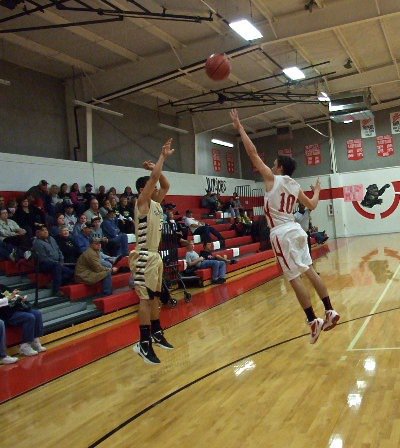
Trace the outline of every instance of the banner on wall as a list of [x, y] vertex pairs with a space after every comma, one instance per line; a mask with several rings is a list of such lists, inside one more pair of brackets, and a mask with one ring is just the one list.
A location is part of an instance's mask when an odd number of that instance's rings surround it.
[[235, 172], [235, 164], [234, 155], [233, 151], [228, 150], [226, 153], [226, 157], [227, 169], [228, 173], [232, 174], [233, 173]]
[[391, 133], [394, 134], [399, 134], [400, 132], [400, 112], [394, 112], [390, 114], [391, 128]]
[[362, 184], [358, 184], [356, 185], [344, 186], [343, 188], [344, 200], [346, 202], [351, 202], [355, 201], [359, 202], [363, 200], [364, 197], [363, 186]]
[[347, 143], [347, 154], [348, 160], [355, 160], [355, 161], [363, 159], [364, 156], [363, 149], [362, 139], [350, 139], [352, 140], [347, 140], [346, 145]]
[[363, 120], [360, 121], [361, 133], [361, 137], [364, 138], [376, 137], [376, 132], [374, 118], [372, 118], [374, 117]]
[[292, 149], [290, 148], [286, 148], [284, 149], [279, 149], [278, 151], [278, 155], [286, 156], [291, 157], [292, 157]]
[[221, 163], [220, 150], [217, 148], [213, 148], [212, 150], [212, 154], [214, 171], [218, 172], [221, 171]]
[[319, 144], [312, 144], [310, 145], [306, 145], [305, 148], [305, 153], [306, 165], [313, 166], [320, 164], [322, 159], [321, 154], [321, 145]]
[[377, 139], [377, 153], [379, 157], [388, 157], [393, 155], [394, 153], [393, 139], [392, 135], [386, 135], [382, 136], [378, 136]]
[[[265, 152], [258, 152], [258, 154], [262, 161], [265, 163], [266, 158], [265, 156]], [[253, 172], [258, 172], [258, 170], [253, 164]]]

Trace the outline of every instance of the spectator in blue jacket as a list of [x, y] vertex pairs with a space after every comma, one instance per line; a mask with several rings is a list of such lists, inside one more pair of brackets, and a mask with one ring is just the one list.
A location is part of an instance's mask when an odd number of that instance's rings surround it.
[[48, 229], [44, 226], [40, 226], [36, 232], [36, 239], [34, 240], [32, 248], [36, 255], [40, 272], [51, 272], [53, 277], [53, 294], [58, 295], [63, 295], [60, 289], [61, 285], [67, 283], [73, 279], [74, 275], [74, 270], [64, 265], [64, 257], [57, 243], [53, 237], [49, 236]]
[[118, 252], [112, 255], [128, 256], [129, 253], [128, 248], [128, 239], [126, 234], [121, 232], [117, 224], [115, 217], [115, 211], [109, 208], [101, 226], [103, 231], [104, 236], [108, 239], [109, 242], [118, 243]]

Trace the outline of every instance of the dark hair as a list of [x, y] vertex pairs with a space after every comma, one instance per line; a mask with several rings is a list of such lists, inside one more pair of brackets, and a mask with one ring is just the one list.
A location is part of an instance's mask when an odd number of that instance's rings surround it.
[[281, 166], [283, 169], [283, 174], [291, 177], [296, 168], [296, 161], [290, 157], [281, 155], [280, 154], [277, 158], [277, 167]]
[[187, 210], [186, 210], [185, 214], [187, 215], [193, 212], [189, 209]]
[[77, 183], [73, 183], [70, 188], [70, 192], [79, 192], [79, 185]]
[[150, 178], [150, 176], [145, 176], [138, 178], [136, 182], [136, 188], [138, 192], [139, 193], [140, 193], [140, 189], [144, 188], [146, 184]]

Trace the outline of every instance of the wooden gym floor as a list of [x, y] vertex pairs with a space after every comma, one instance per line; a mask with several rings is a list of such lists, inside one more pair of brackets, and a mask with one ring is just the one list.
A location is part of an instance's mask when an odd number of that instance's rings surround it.
[[[343, 239], [329, 243], [332, 252], [316, 261], [316, 268], [327, 283], [333, 303], [341, 315], [341, 323], [333, 331], [322, 334], [316, 345], [310, 345], [304, 316], [287, 282], [281, 277], [266, 283], [261, 282], [262, 272], [251, 273], [239, 280], [211, 289], [219, 292], [207, 296], [207, 306], [201, 312], [186, 316], [167, 331], [168, 338], [177, 348], [172, 352], [156, 348], [162, 362], [160, 366], [145, 366], [129, 345], [16, 398], [8, 400], [0, 406], [1, 447], [166, 447], [263, 447], [392, 448], [400, 446], [400, 290], [400, 233]], [[125, 323], [102, 331], [96, 338], [64, 344], [60, 350], [64, 357], [53, 358], [53, 362], [68, 362], [68, 352], [90, 343], [94, 348], [108, 344], [112, 330], [128, 343], [129, 328]], [[25, 378], [35, 377], [37, 369], [48, 370], [47, 358], [57, 347], [44, 354], [40, 364], [25, 366]], [[322, 316], [324, 308], [315, 295], [313, 299], [316, 311]]]

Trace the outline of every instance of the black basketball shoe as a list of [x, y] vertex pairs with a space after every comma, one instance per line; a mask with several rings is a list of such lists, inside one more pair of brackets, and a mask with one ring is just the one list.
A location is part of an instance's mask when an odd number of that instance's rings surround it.
[[152, 347], [151, 341], [140, 341], [133, 346], [133, 351], [143, 358], [144, 362], [150, 364], [160, 364], [160, 360], [159, 359], [156, 355]]
[[174, 349], [174, 348], [165, 338], [162, 330], [155, 331], [157, 332], [152, 333], [152, 338], [154, 343], [158, 346], [162, 348], [167, 350], [171, 350]]

